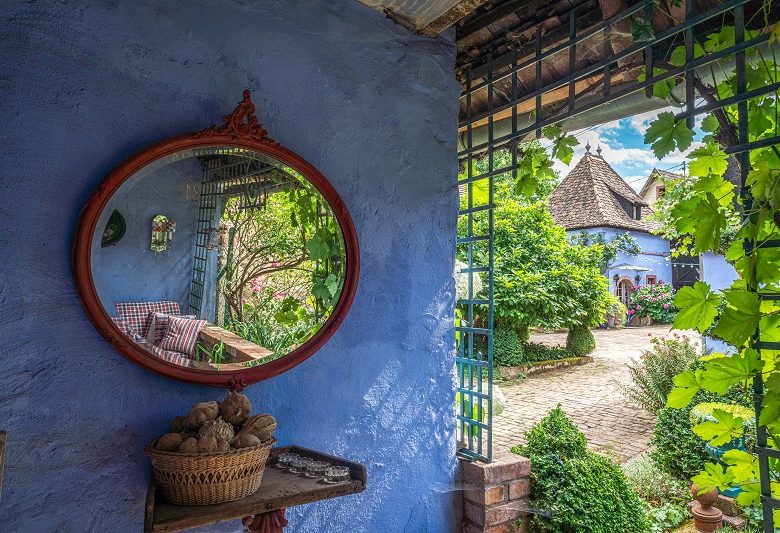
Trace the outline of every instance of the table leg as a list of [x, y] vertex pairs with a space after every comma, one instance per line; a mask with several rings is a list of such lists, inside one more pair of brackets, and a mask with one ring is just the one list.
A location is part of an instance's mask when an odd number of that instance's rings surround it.
[[242, 522], [246, 529], [250, 533], [282, 533], [284, 528], [289, 524], [285, 517], [285, 509], [281, 509], [274, 511], [248, 516], [243, 518]]

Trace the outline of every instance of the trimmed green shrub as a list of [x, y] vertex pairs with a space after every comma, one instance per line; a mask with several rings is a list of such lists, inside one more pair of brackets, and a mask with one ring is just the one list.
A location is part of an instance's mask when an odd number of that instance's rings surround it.
[[639, 533], [647, 531], [647, 523], [642, 504], [635, 492], [631, 489], [620, 467], [607, 458], [587, 450], [585, 436], [559, 407], [553, 410], [527, 433], [527, 446], [514, 446], [511, 451], [530, 458], [533, 466], [531, 476], [533, 506], [541, 511], [532, 518], [532, 532], [537, 533], [612, 533], [628, 531]]
[[596, 346], [595, 339], [589, 328], [583, 325], [579, 325], [570, 329], [567, 336], [566, 347], [570, 352], [576, 356], [583, 356], [593, 352]]
[[514, 329], [501, 325], [495, 328], [493, 340], [494, 344], [494, 364], [500, 366], [517, 366], [523, 363], [524, 347], [517, 333]]
[[558, 346], [551, 347], [538, 343], [527, 343], [524, 347], [524, 360], [530, 363], [544, 361], [567, 359], [579, 357], [564, 347]]

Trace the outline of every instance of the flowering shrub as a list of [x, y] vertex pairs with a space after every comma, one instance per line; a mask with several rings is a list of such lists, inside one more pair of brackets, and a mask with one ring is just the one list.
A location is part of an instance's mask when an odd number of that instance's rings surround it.
[[652, 285], [636, 286], [632, 296], [628, 311], [629, 315], [635, 315], [641, 317], [651, 317], [655, 322], [664, 323], [671, 323], [673, 322], [678, 310], [673, 304], [675, 292], [672, 286], [662, 283]]

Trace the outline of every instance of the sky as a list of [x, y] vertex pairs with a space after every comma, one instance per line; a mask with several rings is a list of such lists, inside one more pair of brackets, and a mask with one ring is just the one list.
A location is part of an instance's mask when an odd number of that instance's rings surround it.
[[675, 152], [660, 160], [656, 158], [650, 146], [644, 144], [643, 137], [650, 122], [656, 118], [659, 113], [666, 111], [679, 112], [678, 108], [670, 107], [651, 112], [639, 114], [591, 128], [572, 131], [579, 141], [570, 165], [566, 165], [555, 159], [554, 167], [562, 180], [575, 165], [585, 152], [585, 144], [590, 143], [591, 153], [595, 153], [598, 146], [602, 148], [602, 156], [627, 183], [636, 190], [640, 190], [653, 168], [679, 173], [683, 171], [682, 164], [689, 152], [701, 146], [702, 132], [696, 127], [694, 141], [689, 149], [683, 153]]

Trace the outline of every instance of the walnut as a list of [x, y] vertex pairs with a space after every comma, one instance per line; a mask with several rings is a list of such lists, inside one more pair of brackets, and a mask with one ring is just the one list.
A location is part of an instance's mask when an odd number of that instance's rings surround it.
[[179, 451], [185, 453], [198, 453], [198, 440], [194, 438], [188, 438], [180, 445]]
[[217, 451], [217, 439], [212, 436], [202, 436], [198, 441], [198, 452], [203, 453], [212, 453]]
[[185, 429], [197, 431], [206, 421], [213, 420], [219, 415], [219, 407], [216, 401], [209, 402], [203, 402], [195, 404], [190, 410], [184, 420]]
[[217, 448], [216, 451], [221, 453], [225, 453], [230, 451], [230, 441], [222, 439], [216, 439], [217, 444]]
[[206, 421], [200, 429], [198, 433], [198, 437], [201, 438], [205, 436], [210, 436], [230, 441], [234, 438], [234, 429], [232, 425], [221, 418], [218, 418], [214, 420]]
[[252, 407], [248, 398], [242, 394], [230, 391], [226, 397], [219, 405], [219, 412], [224, 420], [236, 426], [240, 425], [250, 416]]
[[183, 441], [182, 435], [176, 432], [172, 432], [164, 435], [158, 440], [156, 446], [155, 446], [157, 450], [166, 451], [178, 451]]
[[262, 443], [259, 438], [254, 435], [247, 433], [241, 435], [233, 440], [232, 445], [236, 448], [244, 448], [256, 446], [260, 445]]
[[269, 414], [259, 414], [251, 417], [245, 422], [238, 434], [239, 437], [243, 434], [251, 434], [259, 438], [261, 442], [270, 439], [278, 425], [274, 417]]

